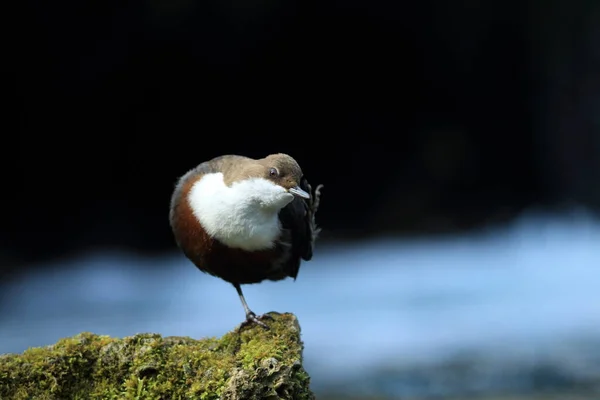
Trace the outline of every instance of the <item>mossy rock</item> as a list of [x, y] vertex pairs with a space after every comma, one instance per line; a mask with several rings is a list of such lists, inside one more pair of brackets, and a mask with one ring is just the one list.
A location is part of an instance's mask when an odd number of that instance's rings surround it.
[[194, 339], [187, 337], [163, 337], [157, 334], [140, 334], [120, 339], [86, 333], [63, 339], [51, 346], [29, 349], [21, 354], [0, 355], [0, 399], [30, 400], [71, 399], [76, 400], [143, 399], [164, 400], [203, 399], [250, 399], [315, 399], [309, 388], [309, 377], [302, 365], [303, 345], [300, 338], [300, 327], [295, 315], [271, 313], [273, 320], [267, 320], [270, 330], [255, 326], [234, 330], [219, 338]]

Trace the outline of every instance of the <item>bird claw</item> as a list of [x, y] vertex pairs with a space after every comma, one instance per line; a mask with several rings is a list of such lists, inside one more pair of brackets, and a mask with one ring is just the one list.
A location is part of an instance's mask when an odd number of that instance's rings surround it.
[[311, 241], [314, 243], [316, 240], [321, 230], [316, 224], [315, 215], [319, 207], [320, 202], [321, 190], [323, 188], [323, 184], [319, 184], [315, 189], [313, 194], [312, 186], [307, 182], [308, 191], [311, 193], [311, 197], [308, 201], [308, 216], [310, 228], [312, 235]]
[[257, 316], [254, 312], [251, 312], [246, 315], [246, 320], [241, 324], [240, 328], [247, 327], [251, 325], [251, 324], [255, 324], [259, 325], [265, 329], [270, 330], [269, 326], [265, 324], [262, 320], [271, 320], [275, 319], [271, 316], [267, 314], [265, 314]]

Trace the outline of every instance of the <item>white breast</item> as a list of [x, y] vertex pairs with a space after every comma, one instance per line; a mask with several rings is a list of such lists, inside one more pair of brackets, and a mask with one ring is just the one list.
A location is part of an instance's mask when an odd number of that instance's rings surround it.
[[196, 217], [208, 234], [217, 239], [227, 246], [252, 251], [271, 248], [280, 234], [281, 228], [278, 217], [279, 210], [293, 200], [293, 195], [289, 193], [282, 187], [262, 178], [253, 178], [234, 183], [229, 188], [224, 182], [222, 173], [206, 174], [192, 186], [188, 196], [189, 203]]

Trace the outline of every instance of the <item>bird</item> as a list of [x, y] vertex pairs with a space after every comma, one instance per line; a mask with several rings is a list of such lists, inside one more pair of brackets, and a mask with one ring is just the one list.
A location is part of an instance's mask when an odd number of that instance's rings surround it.
[[240, 326], [255, 324], [270, 329], [262, 320], [273, 319], [268, 314], [258, 315], [252, 311], [245, 300], [241, 285], [256, 284], [266, 280], [279, 281], [290, 277], [296, 280], [302, 261], [310, 261], [313, 256], [314, 246], [321, 229], [316, 225], [315, 215], [319, 207], [322, 185], [318, 185], [313, 192], [312, 188], [296, 160], [288, 154], [277, 153], [258, 159], [232, 154], [222, 155], [201, 163], [177, 179], [171, 198], [169, 220], [176, 244], [183, 253], [200, 271], [221, 279], [233, 285], [243, 306], [246, 318]]

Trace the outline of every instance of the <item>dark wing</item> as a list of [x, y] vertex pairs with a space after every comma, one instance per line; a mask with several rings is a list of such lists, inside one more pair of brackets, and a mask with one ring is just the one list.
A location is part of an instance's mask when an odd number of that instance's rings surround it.
[[[306, 200], [296, 197], [294, 200], [281, 210], [279, 214], [280, 219], [283, 229], [288, 230], [291, 236], [291, 256], [289, 260], [290, 276], [296, 278], [300, 267], [301, 259], [308, 261], [312, 258], [313, 252], [313, 228], [310, 222], [309, 205]], [[302, 189], [310, 193], [310, 188], [306, 179], [302, 178], [300, 185]]]

